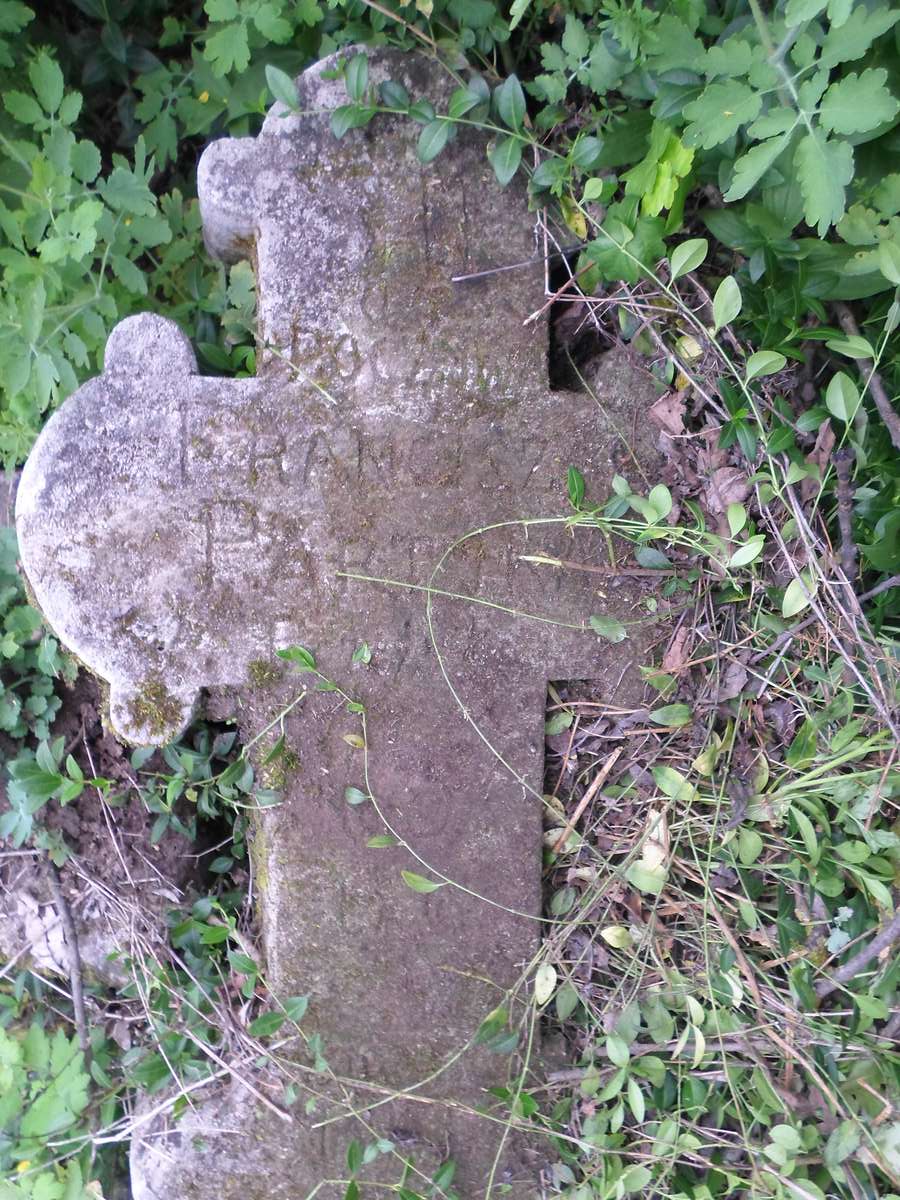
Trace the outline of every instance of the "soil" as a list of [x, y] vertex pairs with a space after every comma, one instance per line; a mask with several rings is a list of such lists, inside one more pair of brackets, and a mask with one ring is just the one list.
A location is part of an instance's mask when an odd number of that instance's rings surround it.
[[[102, 777], [112, 782], [108, 800], [95, 788], [86, 787], [81, 796], [65, 807], [51, 801], [41, 813], [47, 831], [59, 834], [72, 855], [61, 868], [61, 884], [74, 920], [85, 972], [112, 986], [123, 981], [122, 967], [107, 957], [118, 949], [126, 949], [135, 929], [153, 941], [165, 934], [166, 914], [204, 886], [203, 852], [212, 841], [212, 831], [203, 831], [200, 846], [169, 830], [153, 845], [150, 834], [157, 814], [148, 812], [136, 789], [137, 776], [130, 762], [130, 750], [103, 729], [101, 692], [96, 680], [84, 672], [62, 693], [63, 705], [52, 729], [53, 737], [64, 736], [66, 752], [75, 758], [87, 779]], [[10, 959], [22, 953], [21, 963], [37, 970], [65, 974], [65, 955], [42, 861], [25, 854], [0, 859], [0, 958]], [[168, 772], [160, 754], [143, 766], [142, 773], [156, 769]], [[185, 801], [184, 820], [191, 816]]]

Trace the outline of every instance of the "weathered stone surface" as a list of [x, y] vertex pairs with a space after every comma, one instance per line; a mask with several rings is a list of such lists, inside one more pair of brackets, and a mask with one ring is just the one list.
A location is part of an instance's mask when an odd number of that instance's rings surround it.
[[[497, 1123], [471, 1114], [502, 1079], [508, 1060], [467, 1044], [483, 1018], [527, 972], [539, 944], [542, 726], [547, 679], [592, 676], [614, 687], [632, 660], [634, 643], [601, 644], [586, 627], [592, 611], [629, 615], [631, 593], [522, 559], [540, 552], [591, 561], [601, 547], [564, 522], [566, 467], [576, 462], [598, 492], [611, 473], [618, 429], [635, 426], [653, 388], [621, 358], [610, 357], [596, 381], [612, 428], [591, 396], [548, 392], [545, 329], [521, 322], [542, 300], [540, 266], [454, 286], [450, 277], [528, 258], [535, 248], [522, 194], [497, 189], [478, 136], [463, 133], [430, 168], [415, 161], [416, 124], [387, 117], [335, 143], [324, 111], [346, 100], [341, 83], [323, 79], [321, 63], [300, 80], [303, 116], [269, 115], [260, 138], [215, 143], [200, 162], [200, 196], [210, 249], [223, 257], [253, 256], [259, 281], [260, 376], [244, 381], [199, 377], [188, 342], [171, 323], [147, 315], [125, 321], [109, 341], [104, 374], [70, 399], [45, 430], [24, 473], [17, 506], [23, 561], [43, 611], [65, 642], [111, 686], [111, 721], [130, 740], [159, 742], [182, 728], [202, 687], [233, 687], [244, 732], [283, 728], [292, 754], [281, 807], [258, 818], [255, 858], [269, 981], [280, 995], [310, 993], [305, 1033], [318, 1033], [338, 1087], [323, 1074], [298, 1076], [320, 1099], [317, 1111], [287, 1127], [237, 1094], [204, 1110], [225, 1132], [206, 1132], [202, 1155], [190, 1156], [188, 1132], [144, 1138], [134, 1156], [136, 1200], [299, 1200], [343, 1197], [347, 1141], [371, 1136], [356, 1119], [314, 1128], [319, 1120], [382, 1097], [364, 1085], [419, 1089], [366, 1115], [369, 1126], [426, 1167], [450, 1152], [461, 1165], [454, 1187], [464, 1199], [484, 1195], [489, 1177], [522, 1200], [536, 1195], [541, 1150], [522, 1146]], [[344, 739], [360, 726], [334, 692], [314, 692], [278, 721], [305, 682], [272, 659], [275, 648], [300, 643], [314, 651], [320, 669], [366, 705], [368, 756]], [[399, 78], [413, 96], [446, 97], [444, 78], [424, 61], [383, 52], [372, 63], [372, 79]], [[455, 881], [426, 896], [403, 885], [401, 868]], [[346, 785], [365, 787], [364, 771], [376, 803], [351, 809], [342, 798]], [[389, 1155], [363, 1172], [368, 1179], [399, 1179], [398, 1157]], [[403, 844], [369, 851], [364, 841], [385, 830], [376, 805]], [[373, 648], [370, 666], [351, 665], [353, 650], [365, 640]], [[502, 609], [458, 598], [479, 596]]]

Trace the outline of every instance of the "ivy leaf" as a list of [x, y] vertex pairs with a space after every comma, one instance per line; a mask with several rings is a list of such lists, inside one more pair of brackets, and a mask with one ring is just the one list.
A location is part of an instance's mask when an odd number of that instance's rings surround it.
[[333, 134], [339, 140], [350, 130], [363, 127], [372, 119], [376, 111], [373, 107], [353, 104], [339, 106], [332, 111], [330, 123]]
[[713, 300], [714, 332], [717, 332], [735, 319], [741, 311], [742, 299], [740, 288], [733, 276], [727, 276], [718, 287]]
[[284, 71], [272, 64], [267, 64], [265, 70], [266, 79], [269, 90], [274, 98], [279, 101], [291, 112], [295, 112], [299, 109], [297, 88], [294, 79]]
[[762, 350], [751, 355], [746, 364], [745, 381], [748, 382], [755, 378], [770, 375], [778, 372], [785, 366], [786, 362], [785, 356], [777, 352]]
[[427, 894], [437, 890], [446, 885], [442, 882], [437, 882], [430, 880], [423, 876], [414, 872], [407, 870], [401, 870], [401, 877], [408, 887], [419, 893]]
[[848, 424], [852, 421], [860, 405], [861, 397], [858, 388], [851, 378], [844, 371], [838, 371], [830, 380], [826, 390], [825, 399], [826, 407], [834, 416]]
[[520, 83], [516, 75], [512, 74], [494, 91], [494, 99], [498, 114], [503, 122], [513, 130], [521, 129], [526, 111], [525, 97]]
[[351, 100], [355, 102], [361, 102], [364, 98], [368, 83], [368, 61], [365, 54], [356, 54], [347, 65], [344, 75], [346, 90]]
[[522, 142], [513, 135], [499, 139], [488, 151], [488, 158], [492, 165], [497, 179], [501, 186], [506, 186], [514, 176], [520, 164], [522, 155]]
[[277, 657], [293, 663], [302, 671], [314, 671], [317, 669], [315, 659], [312, 653], [302, 646], [292, 646], [275, 651]]
[[649, 719], [655, 723], [660, 725], [680, 727], [689, 724], [692, 720], [692, 712], [688, 705], [677, 703], [664, 706], [649, 713]]
[[277, 1032], [285, 1020], [285, 1014], [278, 1012], [269, 1012], [261, 1015], [251, 1022], [248, 1027], [248, 1033], [253, 1037], [265, 1037], [270, 1036]]
[[686, 145], [710, 149], [727, 140], [743, 125], [755, 119], [759, 114], [762, 102], [761, 96], [745, 83], [735, 80], [710, 84], [699, 97], [685, 106], [684, 114], [691, 123], [687, 126], [683, 139]]
[[785, 590], [782, 605], [782, 617], [789, 618], [795, 616], [809, 605], [816, 592], [817, 584], [813, 581], [809, 572], [803, 572], [800, 577], [793, 579]]
[[622, 622], [610, 617], [597, 615], [592, 615], [590, 619], [591, 628], [601, 637], [614, 644], [619, 643], [627, 638], [627, 630]]
[[544, 962], [539, 966], [535, 976], [534, 985], [534, 997], [537, 1005], [542, 1006], [550, 999], [554, 992], [557, 980], [557, 971], [550, 963]]
[[825, 139], [817, 132], [806, 134], [798, 145], [794, 160], [798, 180], [804, 203], [804, 215], [808, 224], [816, 227], [820, 238], [825, 236], [829, 227], [840, 219], [845, 209], [845, 190], [853, 176], [853, 149], [848, 143]]
[[830, 86], [822, 99], [819, 112], [820, 123], [826, 130], [845, 135], [871, 131], [881, 124], [891, 121], [896, 115], [900, 105], [886, 86], [887, 72], [884, 68], [865, 69], [861, 74], [851, 73]]
[[451, 121], [436, 119], [424, 126], [419, 136], [417, 147], [417, 156], [422, 164], [427, 164], [439, 155], [446, 145], [453, 127]]
[[680, 243], [672, 252], [670, 256], [670, 272], [672, 281], [694, 270], [703, 263], [708, 252], [708, 241], [704, 238], [697, 238]]

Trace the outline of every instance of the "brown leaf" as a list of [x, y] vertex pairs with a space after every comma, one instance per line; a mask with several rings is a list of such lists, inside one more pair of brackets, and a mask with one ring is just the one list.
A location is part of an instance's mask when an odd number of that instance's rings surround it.
[[663, 432], [671, 436], [677, 436], [685, 433], [684, 420], [686, 405], [682, 393], [675, 391], [669, 391], [659, 398], [648, 410], [648, 416]]
[[750, 486], [744, 471], [739, 468], [728, 466], [718, 468], [713, 472], [706, 489], [706, 504], [711, 513], [720, 514], [725, 513], [730, 503], [741, 503], [749, 496]]
[[690, 652], [687, 644], [689, 640], [691, 631], [687, 625], [683, 625], [676, 632], [671, 640], [662, 660], [662, 671], [673, 674], [681, 673], [690, 656]]
[[740, 662], [730, 661], [722, 675], [717, 695], [718, 703], [735, 698], [740, 695], [747, 681], [748, 672]]
[[806, 463], [818, 469], [818, 477], [806, 477], [800, 483], [800, 491], [801, 497], [804, 502], [808, 501], [818, 494], [821, 482], [831, 458], [835, 443], [835, 436], [830, 420], [826, 419], [821, 423], [813, 449], [806, 457]]

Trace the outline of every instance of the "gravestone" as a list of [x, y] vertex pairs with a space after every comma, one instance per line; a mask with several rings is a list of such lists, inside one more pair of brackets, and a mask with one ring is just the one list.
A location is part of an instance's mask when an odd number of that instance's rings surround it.
[[[589, 632], [591, 613], [634, 616], [635, 592], [604, 577], [527, 561], [544, 554], [593, 564], [603, 559], [602, 538], [566, 523], [566, 467], [577, 463], [599, 496], [614, 469], [620, 434], [640, 430], [654, 389], [624, 358], [610, 355], [595, 381], [599, 398], [548, 391], [546, 327], [522, 320], [543, 303], [543, 266], [451, 281], [535, 256], [534, 225], [521, 191], [497, 187], [478, 132], [462, 132], [430, 167], [416, 161], [417, 124], [385, 115], [335, 141], [327, 114], [347, 96], [330, 60], [299, 79], [300, 115], [274, 106], [258, 138], [216, 141], [200, 160], [199, 193], [208, 248], [227, 261], [250, 256], [258, 275], [259, 375], [245, 380], [201, 377], [188, 341], [171, 322], [148, 315], [124, 320], [108, 341], [104, 373], [69, 399], [42, 433], [23, 474], [17, 513], [24, 568], [49, 623], [80, 659], [110, 685], [110, 722], [130, 742], [157, 744], [180, 733], [205, 687], [226, 694], [260, 757], [283, 729], [291, 757], [275, 762], [284, 803], [257, 816], [253, 857], [268, 980], [277, 995], [310, 995], [304, 1033], [318, 1036], [330, 1071], [315, 1073], [302, 1046], [293, 1052], [303, 1090], [289, 1126], [238, 1089], [205, 1102], [168, 1132], [145, 1126], [134, 1155], [136, 1199], [331, 1200], [346, 1192], [346, 1143], [381, 1136], [394, 1147], [362, 1170], [361, 1179], [398, 1181], [404, 1157], [426, 1174], [449, 1153], [458, 1161], [455, 1192], [466, 1200], [506, 1183], [517, 1200], [538, 1196], [537, 1171], [551, 1156], [545, 1146], [524, 1144], [490, 1116], [489, 1087], [503, 1083], [511, 1060], [471, 1041], [480, 1023], [531, 970], [540, 935], [542, 734], [547, 680], [592, 677], [612, 690], [635, 658], [634, 639], [612, 647]], [[428, 60], [381, 50], [369, 60], [372, 84], [391, 78], [441, 107], [454, 83]], [[360, 720], [341, 697], [275, 658], [277, 648], [308, 647], [322, 673], [365, 706], [367, 748], [359, 747]], [[403, 869], [446, 884], [426, 895], [406, 886]], [[366, 841], [385, 832], [384, 819], [402, 844], [374, 849]], [[370, 790], [375, 802], [347, 805], [346, 787]], [[518, 1025], [530, 995], [527, 985], [511, 1012]], [[363, 642], [372, 650], [369, 664], [351, 660]], [[380, 1101], [359, 1120], [347, 1112]]]

